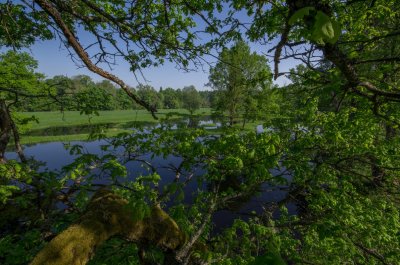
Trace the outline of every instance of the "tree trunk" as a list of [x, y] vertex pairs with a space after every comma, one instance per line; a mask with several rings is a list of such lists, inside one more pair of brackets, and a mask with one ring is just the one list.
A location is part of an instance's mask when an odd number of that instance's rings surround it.
[[18, 130], [12, 118], [6, 103], [5, 100], [0, 100], [0, 130], [1, 128], [0, 135], [0, 163], [5, 162], [5, 157], [4, 157], [7, 146], [10, 140], [11, 133], [13, 133], [14, 140], [16, 151], [21, 161], [21, 162], [25, 163], [27, 161], [25, 156], [23, 152], [22, 146], [20, 143], [20, 138]]
[[229, 112], [229, 125], [232, 127], [234, 124], [234, 110], [230, 109]]
[[10, 123], [11, 129], [13, 133], [14, 140], [16, 151], [21, 161], [21, 162], [26, 163], [27, 161], [26, 157], [25, 157], [22, 146], [20, 142], [20, 136], [17, 128], [13, 120], [11, 119], [10, 118]]
[[0, 100], [0, 163], [4, 163], [5, 161], [5, 155], [6, 149], [10, 139], [11, 125], [11, 118], [9, 114], [7, 106], [5, 102], [5, 100]]
[[128, 203], [126, 200], [108, 190], [98, 190], [89, 203], [85, 214], [83, 215], [78, 223], [72, 225], [57, 236], [39, 252], [30, 265], [44, 265], [48, 264], [67, 265], [78, 265], [86, 264], [94, 254], [96, 248], [112, 236], [120, 235], [130, 241], [139, 242], [149, 242], [167, 250], [175, 250], [184, 244], [186, 240], [185, 236], [173, 219], [158, 206], [153, 207], [150, 216], [142, 220], [134, 220], [135, 213], [130, 209], [126, 207]]

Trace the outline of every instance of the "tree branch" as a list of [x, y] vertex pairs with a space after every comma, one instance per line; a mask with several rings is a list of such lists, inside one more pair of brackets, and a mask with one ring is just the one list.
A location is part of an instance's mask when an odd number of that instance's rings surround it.
[[151, 112], [152, 116], [156, 119], [155, 112], [157, 111], [155, 107], [150, 105], [146, 102], [141, 99], [131, 91], [130, 91], [128, 87], [121, 79], [114, 75], [104, 70], [93, 63], [88, 55], [77, 39], [74, 34], [62, 18], [61, 15], [55, 7], [51, 3], [46, 0], [34, 0], [54, 21], [61, 30], [68, 43], [74, 50], [89, 70], [115, 83], [121, 87], [127, 94], [131, 99]]

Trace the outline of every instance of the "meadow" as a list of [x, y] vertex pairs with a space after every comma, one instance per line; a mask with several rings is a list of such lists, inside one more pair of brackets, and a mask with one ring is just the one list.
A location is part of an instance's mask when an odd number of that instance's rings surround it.
[[[157, 120], [152, 117], [151, 113], [145, 110], [127, 110], [99, 111], [98, 115], [94, 114], [88, 115], [82, 114], [78, 111], [68, 111], [60, 112], [56, 111], [48, 112], [21, 112], [17, 114], [21, 118], [26, 118], [34, 116], [37, 122], [32, 121], [27, 125], [20, 126], [21, 136], [22, 143], [26, 144], [42, 142], [63, 141], [84, 140], [88, 139], [89, 131], [94, 128], [101, 126], [104, 134], [108, 136], [112, 136], [122, 132], [128, 132], [133, 127], [139, 125], [154, 125], [165, 119], [178, 120], [188, 116], [189, 112], [184, 109], [160, 109], [156, 114]], [[203, 116], [211, 115], [211, 108], [203, 108], [196, 111], [194, 115]]]
[[[18, 113], [26, 117], [34, 116], [38, 119], [38, 123], [33, 122], [30, 127], [30, 130], [43, 129], [43, 128], [63, 126], [76, 126], [88, 124], [99, 124], [110, 123], [121, 124], [129, 122], [140, 122], [157, 123], [159, 122], [152, 117], [151, 113], [146, 110], [114, 110], [112, 111], [99, 111], [97, 115], [93, 114], [89, 115], [82, 114], [78, 111], [68, 111], [60, 112], [56, 111], [44, 112], [22, 112]], [[188, 111], [184, 109], [160, 109], [155, 115], [160, 119], [166, 118], [167, 114], [171, 115], [176, 114], [176, 116], [183, 115], [189, 115]], [[194, 113], [198, 115], [211, 115], [211, 108], [202, 108]]]

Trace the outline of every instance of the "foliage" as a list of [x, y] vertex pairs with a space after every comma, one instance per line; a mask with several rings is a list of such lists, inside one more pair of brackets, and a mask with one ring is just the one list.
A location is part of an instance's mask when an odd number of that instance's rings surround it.
[[99, 254], [94, 257], [87, 265], [95, 264], [97, 265], [108, 264], [135, 265], [139, 265], [138, 255], [137, 257], [138, 247], [133, 244], [126, 243], [125, 241], [117, 238], [114, 238], [109, 240], [98, 249], [97, 251]]
[[53, 38], [55, 37], [44, 21], [41, 16], [43, 12], [33, 13], [27, 12], [26, 7], [22, 5], [16, 5], [9, 1], [5, 1], [4, 3], [0, 3], [1, 24], [0, 33], [0, 45], [8, 47], [19, 48], [32, 45], [37, 39], [45, 40]]
[[173, 88], [167, 87], [169, 88], [164, 89], [159, 92], [162, 96], [163, 100], [163, 104], [164, 108], [169, 109], [173, 109], [180, 108], [182, 104], [181, 98], [180, 94], [181, 90], [174, 90]]
[[[281, 88], [271, 89], [270, 73], [264, 57], [254, 54], [244, 42], [235, 42], [234, 47], [221, 51], [217, 65], [211, 69], [210, 83], [215, 89], [219, 110], [231, 112], [231, 124], [240, 116], [245, 119], [262, 118], [268, 130], [259, 134], [225, 127], [217, 136], [200, 129], [173, 130], [167, 123], [153, 129], [136, 129], [134, 133], [124, 133], [103, 141], [100, 154], [89, 154], [79, 145], [69, 148], [76, 160], [55, 173], [31, 164], [12, 161], [1, 164], [2, 176], [0, 190], [1, 210], [14, 215], [1, 214], [0, 222], [5, 224], [0, 241], [0, 260], [16, 264], [26, 262], [42, 241], [36, 231], [42, 236], [74, 222], [84, 209], [92, 191], [103, 186], [111, 187], [127, 200], [139, 219], [148, 215], [150, 206], [155, 204], [167, 209], [187, 237], [186, 244], [172, 254], [140, 242], [136, 246], [119, 238], [106, 243], [92, 262], [102, 264], [104, 255], [109, 262], [137, 262], [136, 252], [148, 251], [155, 254], [157, 262], [166, 262], [171, 254], [177, 264], [263, 264], [396, 264], [400, 260], [399, 155], [399, 66], [399, 1], [242, 1], [199, 1], [192, 3], [169, 1], [132, 1], [130, 9], [124, 1], [72, 1], [70, 5], [64, 5], [59, 1], [38, 1], [42, 9], [26, 11], [23, 17], [36, 25], [61, 26], [45, 19], [34, 21], [29, 19], [46, 7], [47, 2], [58, 12], [64, 11], [61, 19], [79, 36], [78, 26], [118, 49], [121, 42], [128, 47], [119, 54], [131, 63], [132, 70], [160, 63], [166, 58], [177, 61], [187, 68], [189, 61], [216, 44], [223, 45], [242, 36], [254, 41], [275, 40], [273, 49], [275, 79], [284, 74], [291, 78], [292, 84]], [[223, 229], [215, 229], [213, 217], [216, 212], [232, 210], [267, 187], [265, 194], [283, 193], [283, 199], [263, 203], [263, 211], [245, 213], [250, 218], [240, 218]], [[149, 104], [157, 104], [169, 97], [168, 106], [175, 104], [172, 91], [157, 93], [152, 87], [142, 87], [141, 97]], [[204, 32], [219, 36], [207, 44], [195, 46], [195, 16], [206, 19]], [[299, 59], [304, 64], [287, 73], [280, 72], [279, 63], [284, 58]], [[249, 26], [234, 14], [245, 12], [252, 18]], [[75, 83], [79, 90], [92, 85], [85, 77]], [[135, 175], [127, 169], [134, 163], [140, 171]], [[250, 115], [257, 107], [268, 114]], [[112, 91], [112, 87], [102, 83], [103, 91]], [[137, 43], [144, 43], [139, 49], [132, 48]], [[7, 3], [12, 7], [28, 6], [24, 5]]]
[[[27, 53], [19, 53], [12, 51], [7, 51], [9, 52], [0, 54], [0, 162], [4, 162], [4, 155], [12, 133], [14, 140], [16, 150], [19, 155], [21, 160], [26, 160], [22, 152], [22, 148], [19, 141], [18, 125], [14, 119], [15, 117], [12, 113], [16, 106], [20, 105], [23, 100], [20, 98], [41, 97], [48, 97], [52, 93], [50, 88], [42, 84], [41, 80], [43, 76], [35, 72], [38, 63]], [[26, 123], [31, 119], [26, 119], [21, 122]]]
[[[2, 34], [0, 42], [16, 48], [33, 43], [38, 39], [46, 39], [55, 38], [56, 34], [51, 34], [51, 30], [55, 29], [66, 47], [72, 54], [72, 50], [89, 70], [113, 82], [126, 92], [130, 98], [138, 104], [154, 113], [154, 105], [149, 105], [134, 92], [130, 91], [127, 84], [115, 75], [105, 70], [102, 65], [113, 65], [116, 58], [122, 59], [129, 64], [130, 70], [134, 73], [144, 68], [163, 64], [166, 60], [177, 63], [181, 68], [188, 69], [190, 64], [198, 64], [200, 60], [199, 56], [208, 52], [213, 43], [199, 44], [196, 42], [202, 35], [191, 30], [202, 26], [193, 19], [197, 8], [209, 10], [208, 16], [212, 16], [212, 12], [214, 5], [221, 9], [220, 3], [197, 3], [193, 6], [187, 2], [172, 1], [168, 3], [162, 1], [146, 2], [124, 1], [101, 1], [91, 0], [83, 2], [72, 2], [67, 4], [63, 1], [53, 0], [30, 0], [32, 1], [16, 2], [8, 1], [0, 6], [4, 14], [2, 22], [6, 34]], [[205, 26], [203, 32], [210, 32], [213, 27]], [[87, 43], [81, 39], [93, 39], [93, 43]], [[92, 47], [102, 51], [92, 53]], [[11, 18], [16, 19], [15, 24]]]
[[235, 123], [240, 116], [247, 118], [255, 114], [258, 110], [257, 98], [270, 87], [271, 83], [270, 76], [270, 72], [265, 57], [250, 52], [249, 46], [241, 40], [229, 49], [224, 49], [219, 56], [219, 61], [216, 66], [210, 69], [209, 84], [216, 92], [217, 98], [215, 105], [216, 111], [228, 111], [229, 122], [231, 126]]
[[[44, 76], [35, 72], [38, 66], [36, 61], [27, 53], [19, 53], [12, 51], [8, 51], [8, 52], [0, 54], [0, 63], [0, 100], [6, 100], [8, 104], [12, 102], [15, 104], [24, 104], [18, 99], [21, 97], [31, 97], [40, 96], [40, 94], [46, 93], [44, 85], [40, 83]], [[47, 97], [47, 94], [44, 96]]]
[[189, 111], [191, 115], [197, 110], [200, 108], [201, 102], [201, 97], [197, 90], [196, 90], [194, 86], [187, 86], [189, 87], [184, 87], [182, 90], [182, 103], [183, 107]]
[[38, 250], [43, 247], [44, 243], [41, 238], [41, 234], [39, 230], [34, 229], [26, 232], [25, 234], [18, 236], [8, 235], [4, 237], [0, 238], [0, 259], [3, 264], [7, 264], [11, 265], [18, 264], [25, 264], [31, 261], [34, 256]]
[[162, 102], [161, 98], [157, 92], [154, 88], [148, 85], [144, 85], [140, 84], [139, 85], [137, 88], [137, 92], [141, 99], [142, 99], [146, 102], [153, 105], [158, 108], [162, 108]]
[[[298, 21], [305, 18], [314, 20], [313, 24], [311, 25], [310, 34], [308, 38], [316, 43], [323, 45], [325, 44], [325, 42], [332, 44], [336, 43], [339, 37], [340, 33], [340, 26], [337, 21], [332, 19], [322, 11], [315, 11], [315, 7], [304, 7], [294, 13], [290, 18], [288, 22], [289, 25], [292, 25]], [[315, 14], [309, 14], [313, 12]], [[311, 16], [311, 18], [308, 17]]]
[[[24, 101], [19, 101], [15, 108], [16, 110], [28, 112], [41, 111], [53, 111], [57, 110], [66, 111], [82, 111], [85, 113], [90, 113], [95, 111], [110, 110], [115, 110], [142, 109], [143, 107], [137, 104], [127, 95], [125, 91], [116, 87], [106, 79], [95, 83], [89, 76], [84, 75], [72, 76], [74, 77], [60, 76], [55, 76], [46, 80], [38, 86], [37, 91], [41, 91], [42, 94], [31, 94], [25, 95]], [[135, 88], [128, 88], [132, 92], [136, 90], [139, 97], [146, 102], [152, 102], [157, 108], [176, 109], [181, 107], [186, 98], [183, 94], [183, 90], [179, 89], [168, 88], [163, 90], [157, 91], [152, 87], [148, 85], [139, 85]], [[214, 92], [210, 91], [201, 91], [200, 95], [196, 95], [194, 102], [200, 107], [210, 107], [210, 103], [207, 98]], [[6, 80], [13, 80], [12, 76], [8, 76]], [[23, 96], [21, 91], [19, 91], [19, 97]], [[6, 91], [12, 96], [12, 92]], [[33, 80], [28, 83], [34, 84]], [[35, 69], [38, 64], [35, 62]], [[197, 89], [194, 94], [198, 93]], [[39, 78], [42, 76], [37, 74]]]

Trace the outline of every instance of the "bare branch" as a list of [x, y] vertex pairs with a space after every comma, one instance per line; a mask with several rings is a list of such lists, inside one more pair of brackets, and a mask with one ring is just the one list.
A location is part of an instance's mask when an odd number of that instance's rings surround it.
[[89, 70], [119, 85], [127, 94], [131, 98], [137, 103], [145, 108], [151, 112], [152, 116], [156, 119], [155, 112], [157, 111], [155, 107], [150, 105], [146, 102], [141, 99], [130, 90], [128, 86], [121, 79], [114, 75], [104, 70], [93, 63], [89, 57], [89, 56], [71, 30], [61, 17], [61, 15], [55, 7], [50, 3], [46, 0], [35, 0], [36, 3], [54, 20], [57, 25], [62, 31], [64, 36], [73, 49]]

